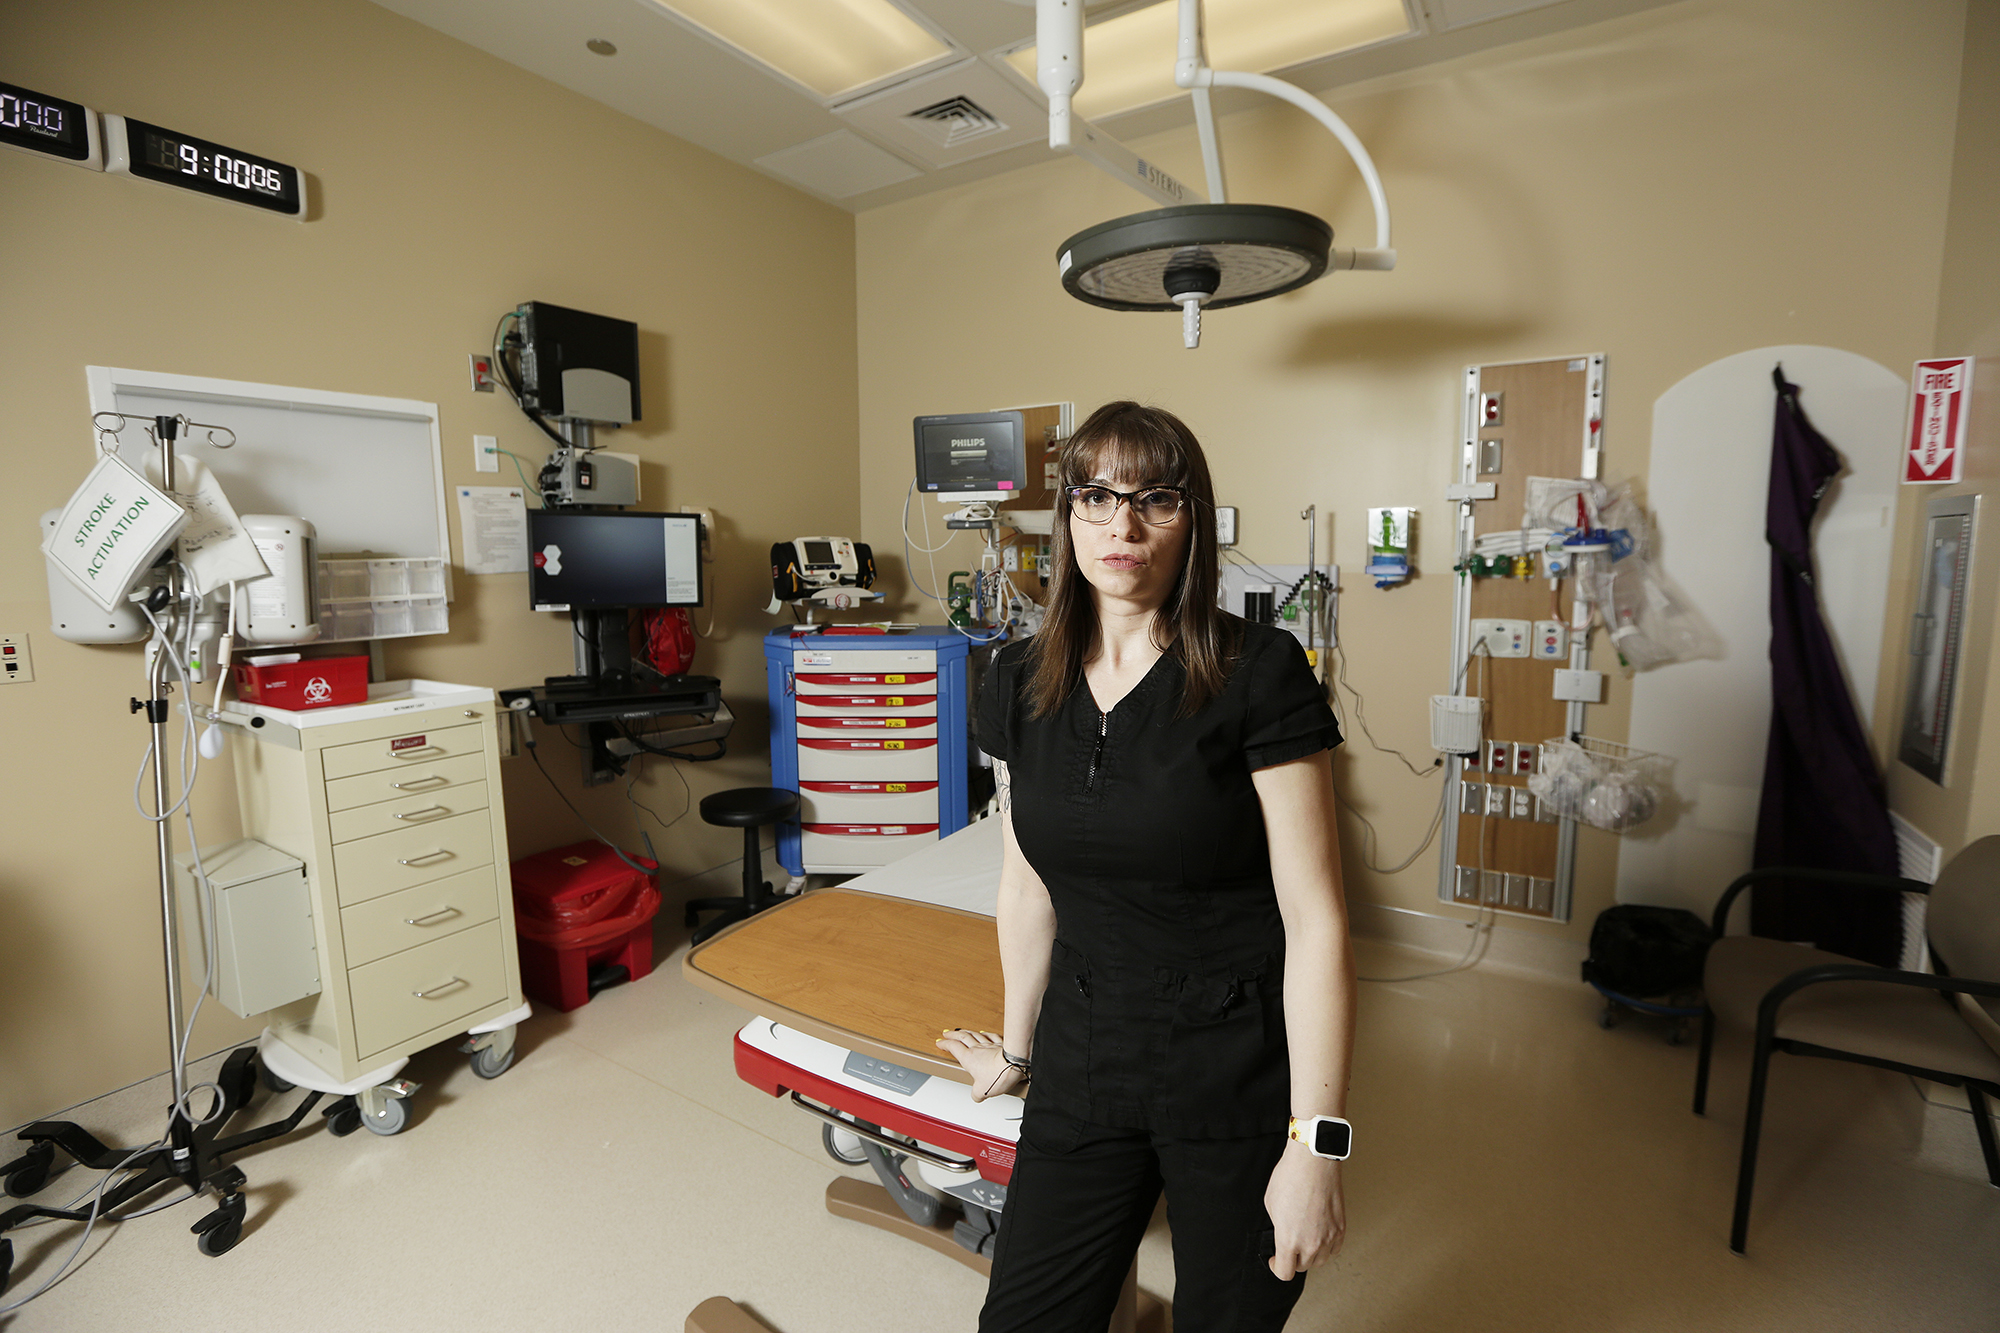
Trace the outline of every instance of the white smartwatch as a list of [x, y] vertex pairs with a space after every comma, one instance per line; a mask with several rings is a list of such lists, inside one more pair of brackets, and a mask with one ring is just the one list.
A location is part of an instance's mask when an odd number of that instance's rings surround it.
[[1289, 1123], [1288, 1138], [1300, 1142], [1314, 1155], [1333, 1160], [1345, 1160], [1351, 1155], [1352, 1131], [1350, 1122], [1338, 1117], [1318, 1115], [1307, 1118], [1292, 1118]]

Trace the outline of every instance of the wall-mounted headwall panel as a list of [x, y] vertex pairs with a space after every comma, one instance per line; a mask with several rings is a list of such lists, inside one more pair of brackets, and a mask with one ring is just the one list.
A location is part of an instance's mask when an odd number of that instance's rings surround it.
[[[1454, 604], [1454, 692], [1486, 699], [1485, 743], [1477, 757], [1455, 761], [1440, 878], [1439, 899], [1549, 919], [1568, 920], [1576, 826], [1542, 813], [1527, 789], [1527, 779], [1540, 763], [1540, 743], [1578, 729], [1581, 707], [1555, 698], [1556, 671], [1587, 666], [1585, 652], [1561, 639], [1539, 648], [1535, 627], [1572, 620], [1572, 579], [1551, 582], [1538, 543], [1530, 542], [1531, 571], [1526, 578], [1461, 568]], [[1529, 477], [1570, 478], [1594, 476], [1597, 435], [1590, 423], [1602, 417], [1603, 357], [1589, 356], [1471, 368], [1465, 374], [1465, 425], [1460, 446], [1459, 481], [1493, 485], [1494, 498], [1473, 501], [1459, 523], [1459, 549], [1470, 553], [1480, 537], [1507, 545], [1498, 535], [1523, 530]], [[1479, 620], [1521, 625], [1517, 656], [1495, 655], [1516, 649], [1487, 640], [1493, 651], [1476, 651], [1472, 626]]]
[[198, 457], [216, 475], [237, 512], [304, 516], [316, 526], [319, 552], [450, 559], [437, 407], [434, 403], [133, 370], [88, 366], [91, 412], [119, 412], [131, 419], [116, 443], [123, 460], [140, 468], [152, 444], [144, 429], [154, 415], [179, 415], [234, 431], [237, 443], [226, 449], [211, 447], [200, 429], [185, 434], [178, 450]]

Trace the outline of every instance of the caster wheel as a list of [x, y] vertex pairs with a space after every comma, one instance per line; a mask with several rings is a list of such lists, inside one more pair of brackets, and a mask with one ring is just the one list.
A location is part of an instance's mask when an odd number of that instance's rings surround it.
[[198, 1250], [208, 1257], [218, 1257], [233, 1248], [241, 1238], [241, 1222], [232, 1218], [198, 1236]]
[[326, 1118], [329, 1132], [337, 1137], [343, 1137], [351, 1134], [361, 1127], [362, 1115], [358, 1108], [350, 1104], [330, 1113]]
[[34, 1195], [44, 1188], [50, 1176], [54, 1153], [53, 1144], [39, 1143], [30, 1147], [28, 1151], [6, 1175], [4, 1185], [6, 1195], [16, 1198], [24, 1198]]
[[260, 1062], [258, 1067], [259, 1071], [259, 1080], [268, 1092], [274, 1094], [281, 1094], [293, 1090], [296, 1085], [284, 1079]]
[[396, 1134], [407, 1126], [409, 1115], [406, 1098], [390, 1098], [385, 1101], [380, 1114], [357, 1110], [356, 1114], [362, 1126], [377, 1135], [388, 1136]]
[[1602, 1029], [1609, 1030], [1615, 1026], [1618, 1020], [1617, 1011], [1607, 1004], [1600, 1012], [1597, 1019], [1598, 1026]]
[[861, 1146], [862, 1141], [858, 1137], [829, 1124], [822, 1124], [822, 1143], [827, 1154], [838, 1163], [849, 1166], [866, 1166], [868, 1159]]
[[473, 1052], [470, 1061], [470, 1066], [475, 1075], [483, 1079], [496, 1078], [510, 1068], [515, 1056], [515, 1048], [511, 1046], [503, 1053], [496, 1053], [493, 1048], [482, 1048]]

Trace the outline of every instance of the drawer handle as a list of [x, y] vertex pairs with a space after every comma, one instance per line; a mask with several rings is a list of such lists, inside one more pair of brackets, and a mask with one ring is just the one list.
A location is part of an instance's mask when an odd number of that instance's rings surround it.
[[405, 760], [435, 754], [440, 754], [445, 752], [443, 747], [436, 745], [428, 745], [403, 751], [392, 753], [391, 757], [401, 760]]
[[411, 812], [395, 813], [393, 817], [398, 820], [418, 820], [422, 821], [451, 813], [450, 809], [437, 804], [420, 810]]
[[416, 926], [426, 926], [434, 922], [462, 914], [459, 908], [448, 906], [423, 916], [404, 919], [405, 924]]
[[420, 790], [429, 789], [439, 785], [447, 785], [450, 780], [447, 776], [440, 774], [431, 774], [421, 778], [403, 782], [390, 784], [393, 790]]
[[432, 852], [423, 854], [413, 858], [400, 859], [398, 863], [407, 867], [417, 867], [443, 859], [453, 858], [456, 854], [446, 849], [439, 849]]
[[411, 992], [415, 998], [427, 999], [458, 986], [464, 986], [470, 984], [455, 975], [446, 982], [427, 990]]

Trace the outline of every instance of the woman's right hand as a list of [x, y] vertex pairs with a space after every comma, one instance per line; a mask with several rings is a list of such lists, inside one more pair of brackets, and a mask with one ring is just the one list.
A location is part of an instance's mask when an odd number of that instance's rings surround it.
[[946, 1030], [936, 1045], [951, 1055], [972, 1077], [971, 1098], [976, 1104], [990, 1097], [1018, 1092], [1025, 1082], [1025, 1076], [1020, 1068], [1007, 1062], [1002, 1051], [1002, 1038], [997, 1033], [960, 1029]]

